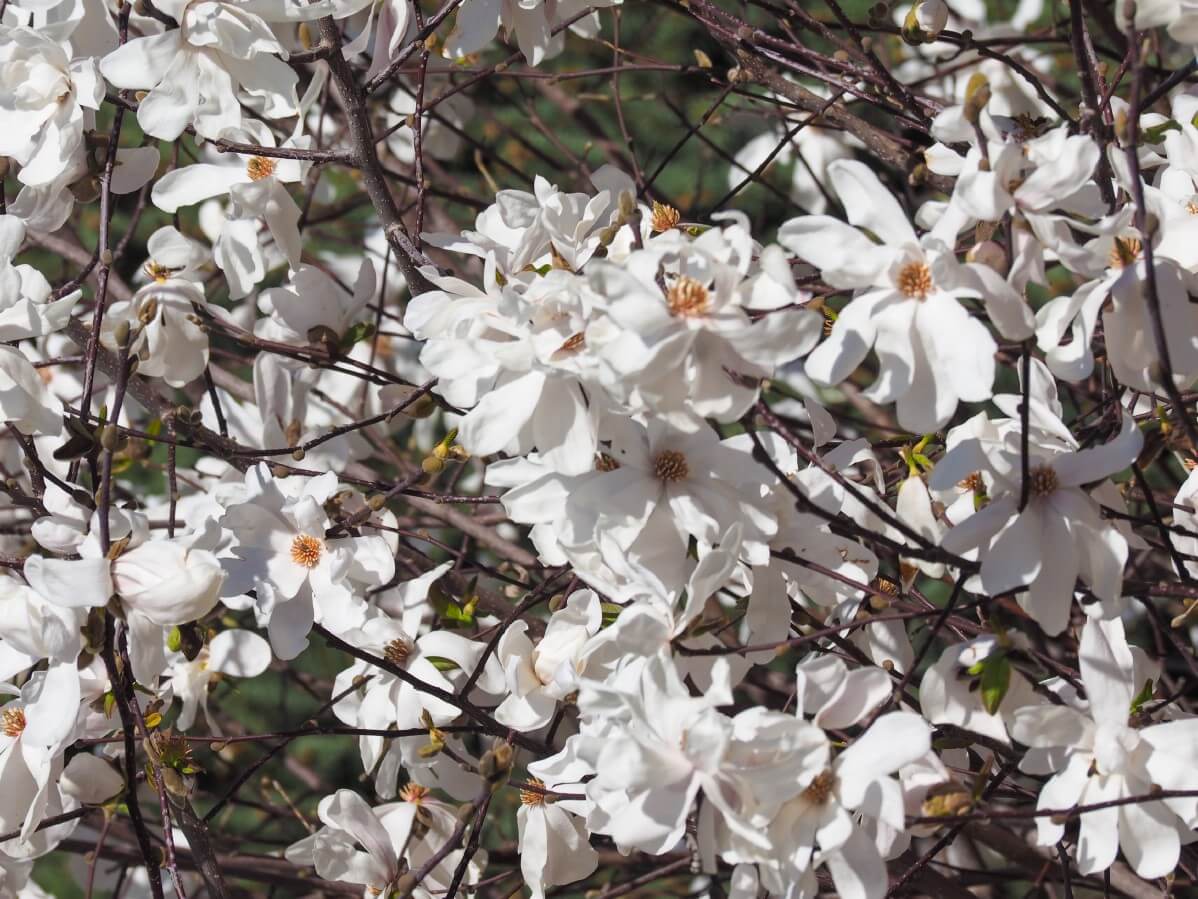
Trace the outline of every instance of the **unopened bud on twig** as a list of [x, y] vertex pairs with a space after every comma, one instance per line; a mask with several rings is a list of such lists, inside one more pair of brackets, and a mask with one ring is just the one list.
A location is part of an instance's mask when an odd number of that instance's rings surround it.
[[973, 125], [978, 123], [981, 113], [988, 103], [991, 96], [991, 90], [988, 80], [985, 75], [980, 72], [975, 72], [970, 78], [967, 86], [964, 107], [964, 118]]
[[910, 8], [905, 18], [901, 32], [904, 41], [913, 46], [934, 41], [945, 27], [948, 19], [948, 8], [943, 0], [921, 0]]

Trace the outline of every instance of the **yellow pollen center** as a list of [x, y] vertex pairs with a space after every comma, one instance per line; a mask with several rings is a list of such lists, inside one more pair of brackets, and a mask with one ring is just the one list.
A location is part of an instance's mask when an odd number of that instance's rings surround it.
[[710, 306], [710, 298], [707, 288], [697, 280], [689, 276], [681, 276], [676, 280], [667, 293], [667, 304], [670, 315], [675, 317], [690, 318], [702, 317], [708, 313]]
[[0, 721], [4, 735], [13, 738], [20, 736], [26, 726], [26, 718], [24, 709], [20, 708], [12, 708], [4, 711], [0, 717]]
[[689, 468], [685, 457], [682, 453], [672, 450], [665, 450], [658, 455], [654, 461], [654, 476], [664, 482], [674, 482], [686, 479], [689, 475]]
[[556, 353], [573, 353], [582, 350], [585, 346], [585, 335], [582, 331], [569, 337], [558, 349]]
[[681, 217], [679, 210], [669, 205], [654, 201], [652, 209], [651, 226], [653, 231], [659, 233], [668, 231], [678, 226]]
[[300, 534], [293, 539], [290, 552], [292, 560], [297, 564], [310, 569], [316, 567], [320, 560], [323, 548], [323, 543], [320, 539], [307, 534]]
[[430, 792], [429, 788], [423, 786], [415, 783], [409, 782], [400, 791], [400, 799], [405, 802], [419, 805]]
[[934, 286], [931, 270], [924, 262], [909, 262], [899, 270], [896, 280], [896, 284], [900, 292], [907, 297], [912, 299], [925, 300], [932, 291]]
[[957, 486], [963, 490], [978, 493], [984, 492], [985, 487], [981, 472], [975, 471], [962, 480], [958, 482]]
[[1038, 497], [1048, 496], [1059, 488], [1059, 479], [1054, 469], [1050, 466], [1045, 465], [1033, 469], [1029, 475], [1029, 485], [1032, 495]]
[[400, 637], [389, 642], [384, 648], [384, 658], [393, 664], [397, 665], [401, 665], [405, 664], [411, 654], [413, 647], [412, 642], [404, 638]]
[[826, 769], [817, 775], [805, 789], [802, 795], [806, 800], [815, 805], [825, 805], [831, 797], [835, 784], [835, 777], [831, 769]]
[[892, 579], [884, 576], [879, 575], [875, 580], [876, 589], [889, 595], [897, 596], [899, 592], [899, 584]]
[[247, 174], [252, 181], [258, 181], [271, 175], [276, 171], [277, 164], [274, 160], [260, 156], [252, 156], [247, 163]]
[[[545, 799], [545, 794], [536, 790], [521, 789], [520, 792], [520, 797], [522, 805], [531, 806], [540, 805], [544, 803]], [[544, 783], [540, 779], [533, 777], [529, 777], [527, 782], [530, 786], [544, 788]]]
[[1122, 269], [1135, 262], [1142, 249], [1142, 242], [1137, 238], [1115, 238], [1108, 258], [1108, 262], [1111, 268]]
[[1185, 208], [1188, 214], [1193, 215], [1198, 215], [1198, 200], [1192, 199], [1185, 204]]
[[148, 260], [144, 266], [144, 270], [151, 279], [160, 284], [166, 282], [173, 275], [174, 270], [153, 260]]

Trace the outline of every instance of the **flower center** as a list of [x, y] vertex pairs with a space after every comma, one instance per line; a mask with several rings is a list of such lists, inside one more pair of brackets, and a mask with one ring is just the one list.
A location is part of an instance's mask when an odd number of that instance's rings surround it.
[[821, 806], [826, 804], [831, 797], [835, 784], [835, 777], [831, 769], [825, 769], [816, 776], [803, 792], [803, 797], [812, 804]]
[[984, 492], [985, 488], [984, 482], [980, 471], [975, 471], [962, 480], [958, 482], [957, 486], [963, 490], [978, 493]]
[[1195, 197], [1186, 202], [1185, 207], [1184, 207], [1188, 214], [1193, 215], [1198, 215], [1198, 197]]
[[1109, 267], [1117, 269], [1122, 269], [1135, 262], [1142, 249], [1142, 241], [1137, 238], [1115, 238], [1108, 259]]
[[171, 276], [175, 270], [153, 260], [148, 260], [144, 266], [144, 270], [151, 279], [160, 284], [166, 282]]
[[320, 539], [307, 534], [300, 534], [293, 539], [290, 551], [291, 559], [297, 564], [310, 569], [316, 567], [320, 560], [323, 548], [323, 544]]
[[579, 332], [570, 337], [555, 351], [559, 354], [574, 353], [582, 350], [585, 346], [585, 333]]
[[617, 470], [621, 467], [619, 462], [610, 455], [606, 453], [601, 452], [596, 455], [594, 466], [595, 470], [601, 472], [608, 472]]
[[660, 233], [668, 231], [678, 226], [681, 218], [679, 210], [669, 205], [654, 201], [652, 208], [651, 227], [654, 232]]
[[899, 271], [896, 280], [897, 287], [902, 294], [911, 299], [925, 300], [932, 291], [934, 286], [931, 270], [925, 262], [916, 261], [905, 264]]
[[271, 175], [276, 171], [277, 164], [274, 160], [260, 156], [252, 156], [247, 163], [247, 174], [252, 181], [258, 181]]
[[[520, 789], [520, 796], [521, 803], [526, 806], [534, 806], [544, 804], [545, 798], [545, 794], [536, 790]], [[544, 788], [544, 782], [538, 778], [529, 777], [527, 782], [530, 786]]]
[[384, 648], [384, 658], [388, 661], [395, 665], [400, 666], [404, 665], [412, 653], [413, 645], [411, 641], [402, 637], [391, 640]]
[[1029, 474], [1030, 490], [1033, 496], [1042, 497], [1049, 495], [1059, 488], [1059, 479], [1054, 469], [1050, 466], [1046, 465], [1035, 468]]
[[672, 450], [665, 450], [658, 455], [654, 462], [654, 476], [664, 482], [673, 482], [686, 479], [689, 475], [689, 468], [685, 457], [682, 453]]
[[418, 805], [421, 804], [425, 797], [429, 795], [431, 789], [409, 781], [401, 790], [399, 795], [402, 801]]
[[899, 595], [899, 584], [891, 578], [880, 575], [875, 578], [873, 583], [877, 590], [888, 595], [895, 596]]
[[0, 717], [0, 721], [4, 735], [13, 738], [20, 736], [26, 726], [26, 716], [23, 708], [12, 708], [4, 711]]
[[710, 299], [708, 289], [697, 280], [689, 276], [681, 276], [676, 280], [667, 293], [667, 304], [670, 315], [675, 317], [690, 318], [702, 317], [708, 313], [710, 306]]

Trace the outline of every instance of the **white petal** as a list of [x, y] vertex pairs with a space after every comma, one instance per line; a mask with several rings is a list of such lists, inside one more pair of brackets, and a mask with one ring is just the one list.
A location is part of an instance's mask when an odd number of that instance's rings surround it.
[[70, 608], [99, 607], [106, 605], [113, 592], [108, 560], [104, 559], [61, 560], [34, 555], [27, 560], [24, 569], [24, 574], [31, 587], [45, 599], [54, 604]]
[[266, 670], [271, 660], [270, 644], [258, 635], [246, 630], [232, 629], [217, 634], [208, 645], [208, 667], [212, 670], [237, 677], [254, 677]]

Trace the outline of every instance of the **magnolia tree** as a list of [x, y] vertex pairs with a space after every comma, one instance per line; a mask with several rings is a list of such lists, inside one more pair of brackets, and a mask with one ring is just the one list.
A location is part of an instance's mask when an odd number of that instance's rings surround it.
[[0, 0], [0, 868], [0, 896], [468, 896], [937, 897], [1193, 895], [1198, 864], [1198, 393], [1198, 7], [1180, 0], [861, 3], [821, 0]]

